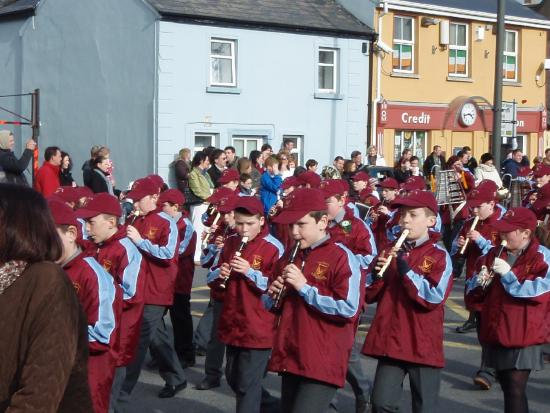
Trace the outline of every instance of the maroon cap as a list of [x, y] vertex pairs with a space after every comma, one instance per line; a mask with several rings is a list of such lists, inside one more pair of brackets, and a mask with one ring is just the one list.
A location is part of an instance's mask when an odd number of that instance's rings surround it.
[[48, 200], [48, 204], [53, 220], [56, 225], [69, 225], [78, 226], [77, 217], [74, 211], [65, 203], [59, 201], [55, 199]]
[[300, 185], [300, 183], [297, 178], [293, 176], [289, 176], [283, 181], [281, 185], [281, 189], [287, 189], [291, 187], [295, 187], [299, 185]]
[[303, 173], [302, 173], [297, 177], [298, 181], [301, 185], [304, 185], [309, 184], [311, 188], [318, 188], [321, 182], [321, 177], [316, 173], [312, 171], [307, 171]]
[[81, 208], [76, 211], [76, 215], [81, 218], [87, 219], [102, 214], [106, 214], [120, 217], [122, 214], [121, 206], [117, 198], [107, 193], [98, 193], [93, 197]]
[[359, 197], [360, 201], [366, 205], [374, 207], [375, 206], [379, 205], [381, 201], [375, 196], [374, 196], [371, 188], [366, 188], [359, 193]]
[[472, 190], [467, 196], [467, 203], [468, 207], [472, 208], [479, 207], [481, 204], [493, 201], [496, 201], [497, 195], [498, 186], [494, 181], [487, 179], [480, 181], [477, 187]]
[[240, 177], [240, 176], [239, 172], [235, 169], [225, 169], [222, 174], [218, 181], [219, 184], [225, 184], [232, 181], [239, 181]]
[[258, 198], [251, 196], [241, 196], [236, 199], [234, 207], [236, 209], [240, 208], [244, 209], [250, 213], [254, 215], [258, 214], [263, 216], [264, 210], [262, 202]]
[[492, 225], [494, 229], [500, 232], [505, 233], [514, 231], [518, 229], [528, 229], [534, 232], [537, 226], [537, 218], [534, 212], [527, 208], [521, 207], [517, 208], [513, 208], [507, 211], [500, 220], [496, 221]]
[[166, 202], [173, 204], [181, 205], [185, 204], [185, 198], [181, 191], [177, 189], [170, 189], [165, 191], [160, 194], [158, 203], [161, 205]]
[[[343, 195], [345, 191], [343, 187], [341, 179], [329, 179], [321, 182], [320, 187], [319, 185], [319, 190], [323, 192], [325, 199], [337, 195]], [[348, 186], [347, 184], [346, 182], [346, 186]]]
[[359, 181], [367, 181], [370, 179], [370, 175], [367, 173], [363, 171], [360, 171], [353, 175], [352, 180], [356, 182]]
[[536, 209], [537, 213], [539, 213], [549, 205], [550, 205], [550, 183], [545, 184], [545, 185], [538, 189], [537, 194], [537, 199], [532, 206], [535, 211]]
[[425, 190], [426, 188], [426, 183], [423, 177], [419, 176], [410, 176], [405, 182], [400, 185], [402, 189], [406, 191], [417, 190]]
[[378, 184], [376, 185], [379, 187], [389, 189], [398, 189], [399, 187], [398, 181], [393, 178], [389, 177], [387, 177]]
[[315, 211], [326, 211], [326, 205], [325, 198], [323, 192], [317, 189], [311, 188], [299, 188], [288, 195], [285, 199], [285, 205], [281, 212], [277, 216], [273, 218], [274, 222], [282, 224], [290, 224], [295, 222], [303, 217], [310, 212]]
[[160, 189], [153, 179], [147, 177], [136, 180], [133, 184], [130, 191], [126, 194], [126, 198], [128, 198], [135, 202], [136, 202], [148, 195], [153, 195], [158, 194]]
[[156, 185], [159, 190], [160, 191], [164, 185], [165, 184], [163, 179], [160, 175], [156, 174], [151, 174], [146, 177], [148, 178]]
[[218, 212], [223, 213], [228, 213], [234, 210], [235, 208], [236, 203], [239, 197], [238, 196], [234, 194], [230, 194], [221, 198], [217, 204], [217, 208]]
[[78, 186], [80, 187], [75, 187], [74, 189], [79, 195], [79, 199], [84, 198], [90, 198], [94, 196], [94, 195], [93, 191], [89, 188], [85, 186]]
[[210, 197], [206, 199], [206, 201], [211, 203], [212, 204], [217, 204], [220, 200], [221, 198], [226, 197], [232, 194], [235, 194], [235, 191], [229, 188], [225, 187], [218, 187]]
[[54, 194], [57, 198], [61, 199], [65, 202], [78, 202], [82, 196], [80, 196], [80, 191], [78, 191], [76, 187], [68, 186], [59, 186], [54, 193]]
[[436, 214], [438, 213], [438, 207], [436, 199], [432, 192], [428, 191], [420, 190], [415, 190], [400, 194], [391, 204], [392, 207], [405, 206], [419, 208], [428, 208]]
[[533, 172], [533, 177], [538, 178], [542, 177], [546, 175], [550, 175], [550, 165], [547, 165], [543, 163], [538, 163], [540, 164], [535, 165], [532, 170]]

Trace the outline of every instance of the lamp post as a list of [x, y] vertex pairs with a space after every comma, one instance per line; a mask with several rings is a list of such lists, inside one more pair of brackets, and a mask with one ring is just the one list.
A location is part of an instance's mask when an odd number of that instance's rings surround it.
[[502, 139], [501, 134], [502, 108], [503, 55], [505, 37], [505, 0], [498, 0], [497, 23], [497, 30], [495, 68], [494, 90], [493, 113], [493, 121], [491, 147], [490, 150], [494, 158], [494, 163], [498, 171], [500, 167], [501, 161], [501, 143]]

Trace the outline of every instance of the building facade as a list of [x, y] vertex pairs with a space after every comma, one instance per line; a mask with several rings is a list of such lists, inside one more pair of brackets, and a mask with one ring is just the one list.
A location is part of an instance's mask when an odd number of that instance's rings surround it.
[[[379, 35], [373, 67], [373, 140], [387, 160], [397, 161], [404, 149], [409, 148], [423, 161], [435, 145], [440, 145], [447, 157], [466, 146], [470, 146], [477, 157], [488, 151], [491, 138], [496, 46], [496, 1], [468, 2], [468, 9], [462, 8], [465, 3], [452, 0], [437, 0], [415, 1], [392, 0], [379, 2], [373, 23]], [[545, 91], [546, 73], [544, 66], [549, 20], [512, 0], [506, 3], [507, 9], [503, 77], [503, 100], [510, 120], [516, 122], [514, 131], [511, 124], [506, 124], [503, 129], [506, 135], [500, 148], [503, 159], [510, 149], [520, 148], [531, 159], [543, 152], [546, 123]], [[517, 115], [511, 116], [513, 106], [517, 107]]]

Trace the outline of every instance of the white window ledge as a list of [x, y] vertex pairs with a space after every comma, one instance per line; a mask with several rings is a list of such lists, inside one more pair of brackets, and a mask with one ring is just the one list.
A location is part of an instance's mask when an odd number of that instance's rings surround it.
[[522, 84], [516, 81], [509, 81], [503, 80], [502, 85], [503, 83], [503, 86], [520, 87], [522, 87]]
[[206, 92], [209, 93], [234, 94], [241, 94], [241, 89], [239, 88], [234, 87], [216, 86], [210, 86], [206, 87]]
[[343, 100], [345, 96], [338, 93], [329, 93], [317, 92], [314, 94], [314, 98], [317, 99], [339, 100]]
[[448, 75], [446, 80], [448, 81], [465, 82], [469, 83], [473, 83], [473, 79], [469, 77], [463, 77]]
[[390, 75], [391, 77], [406, 78], [416, 79], [420, 79], [420, 77], [419, 75], [414, 73], [410, 73], [394, 72], [392, 71]]

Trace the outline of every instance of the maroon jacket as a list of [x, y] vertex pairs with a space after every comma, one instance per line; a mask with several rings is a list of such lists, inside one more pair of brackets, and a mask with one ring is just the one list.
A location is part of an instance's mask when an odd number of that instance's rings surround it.
[[167, 213], [154, 211], [144, 216], [140, 216], [133, 222], [133, 226], [138, 230], [144, 240], [136, 245], [142, 254], [146, 262], [147, 274], [145, 288], [145, 304], [168, 306], [172, 305], [175, 288], [175, 284], [177, 272], [177, 256], [176, 252], [178, 244], [178, 231], [176, 223]]
[[[379, 213], [378, 217], [373, 225], [373, 231], [375, 238], [378, 251], [385, 249], [390, 243], [387, 236], [387, 230], [389, 227], [389, 223], [393, 216]], [[390, 212], [397, 213], [397, 210], [387, 206]]]
[[[242, 253], [242, 258], [248, 261], [251, 267], [247, 274], [232, 272], [226, 284], [223, 310], [220, 317], [218, 328], [218, 336], [221, 342], [226, 344], [240, 347], [262, 349], [270, 349], [273, 345], [273, 339], [275, 316], [264, 307], [261, 296], [266, 292], [268, 285], [268, 280], [274, 265], [283, 253], [283, 248], [279, 241], [269, 234], [267, 226], [264, 227], [261, 233], [247, 244]], [[241, 242], [241, 237], [236, 234], [227, 239], [224, 245], [218, 265], [212, 269], [208, 276], [209, 285], [215, 289], [220, 289], [219, 266], [223, 263], [229, 263], [233, 257]]]
[[[308, 282], [299, 293], [290, 287], [286, 296], [283, 300], [279, 323], [276, 331], [273, 349], [268, 369], [274, 372], [287, 372], [342, 387], [344, 386], [349, 357], [355, 336], [355, 327], [360, 311], [360, 296], [361, 274], [360, 265], [355, 255], [343, 245], [334, 243], [328, 236], [317, 246], [300, 251], [295, 263], [302, 271]], [[273, 277], [280, 275], [288, 262], [289, 249], [278, 262], [273, 271]], [[271, 299], [266, 299], [268, 305], [273, 303]]]
[[[486, 345], [497, 345], [510, 348], [518, 348], [550, 342], [550, 325], [548, 321], [550, 316], [550, 250], [540, 245], [537, 240], [533, 239], [527, 248], [517, 259], [509, 272], [503, 275], [495, 274], [492, 282], [484, 291], [477, 282], [477, 274], [484, 264], [490, 269], [494, 263], [494, 258], [500, 247], [492, 248], [487, 255], [480, 258], [476, 264], [476, 275], [467, 282], [466, 299], [469, 305], [480, 304], [482, 313], [479, 340]], [[500, 258], [506, 260], [507, 254], [505, 250]]]
[[197, 240], [197, 235], [193, 228], [192, 224], [186, 214], [183, 214], [177, 221], [180, 242], [178, 246], [178, 270], [176, 279], [175, 290], [176, 294], [190, 295], [194, 276], [194, 271], [195, 267], [194, 262], [194, 253]]
[[142, 258], [142, 255], [130, 239], [126, 237], [126, 228], [122, 227], [117, 233], [100, 245], [87, 250], [87, 254], [93, 256], [101, 265], [107, 271], [113, 276], [122, 289], [123, 293], [123, 303], [120, 336], [119, 358], [116, 366], [124, 366], [129, 364], [134, 358], [140, 334], [140, 328], [143, 312], [145, 284], [147, 274], [145, 262]]
[[[378, 302], [376, 313], [362, 350], [363, 354], [374, 357], [387, 357], [417, 364], [438, 367], [444, 367], [443, 339], [444, 305], [452, 287], [452, 264], [448, 253], [437, 244], [439, 233], [429, 232], [429, 239], [392, 262], [383, 277], [374, 281], [372, 272], [376, 263], [376, 258], [369, 268], [367, 276], [366, 299], [367, 303]], [[385, 252], [387, 256], [390, 246]]]

